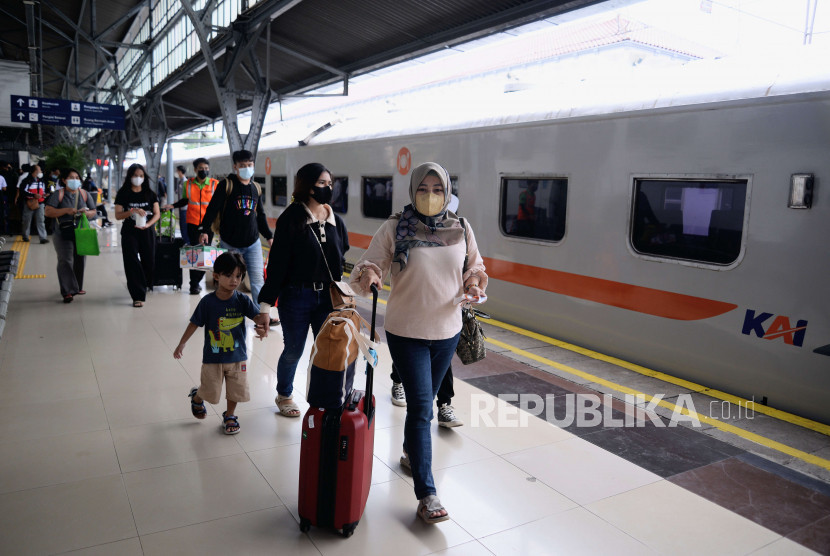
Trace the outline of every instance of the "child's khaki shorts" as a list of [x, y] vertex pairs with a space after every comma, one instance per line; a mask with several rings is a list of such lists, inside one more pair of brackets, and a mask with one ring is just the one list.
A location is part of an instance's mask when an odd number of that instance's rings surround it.
[[226, 399], [235, 402], [246, 402], [250, 400], [249, 390], [247, 381], [246, 362], [236, 362], [232, 363], [210, 364], [201, 364], [201, 383], [198, 389], [198, 396], [204, 400], [214, 405], [219, 403], [224, 378], [226, 386]]

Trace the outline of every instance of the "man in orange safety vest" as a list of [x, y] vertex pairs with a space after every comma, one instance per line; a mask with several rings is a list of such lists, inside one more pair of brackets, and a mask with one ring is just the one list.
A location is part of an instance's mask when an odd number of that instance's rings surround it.
[[[175, 203], [161, 207], [167, 209], [187, 207], [186, 213], [187, 233], [189, 238], [199, 238], [199, 233], [197, 229], [203, 219], [208, 205], [213, 196], [219, 181], [210, 177], [210, 168], [209, 161], [204, 158], [198, 158], [192, 162], [197, 176], [189, 178], [183, 185], [182, 190], [183, 197]], [[201, 270], [190, 269], [190, 294], [197, 295], [201, 292], [200, 282], [204, 276], [205, 272]], [[213, 241], [213, 233], [209, 228], [207, 232], [209, 238], [208, 245]]]

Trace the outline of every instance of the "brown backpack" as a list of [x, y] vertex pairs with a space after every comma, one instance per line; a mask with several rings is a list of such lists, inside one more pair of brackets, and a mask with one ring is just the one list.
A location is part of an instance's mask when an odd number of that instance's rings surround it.
[[[376, 344], [368, 338], [369, 325], [353, 307], [332, 311], [328, 316], [315, 339], [311, 353], [307, 379], [307, 400], [312, 407], [332, 408], [342, 406], [353, 386], [355, 363], [360, 353], [370, 362], [373, 358], [369, 353], [369, 348], [376, 348]], [[365, 327], [367, 335], [362, 333]], [[377, 333], [374, 340], [378, 340]]]

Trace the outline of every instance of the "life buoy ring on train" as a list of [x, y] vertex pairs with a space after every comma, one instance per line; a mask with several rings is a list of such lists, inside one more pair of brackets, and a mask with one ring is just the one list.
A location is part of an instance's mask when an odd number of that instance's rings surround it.
[[399, 151], [397, 157], [397, 164], [398, 170], [400, 174], [405, 175], [410, 171], [412, 159], [410, 151], [406, 147], [402, 147]]

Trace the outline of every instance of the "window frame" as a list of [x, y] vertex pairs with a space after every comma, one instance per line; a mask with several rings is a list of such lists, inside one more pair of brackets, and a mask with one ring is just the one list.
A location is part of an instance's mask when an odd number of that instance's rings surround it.
[[[718, 271], [726, 271], [731, 270], [740, 265], [745, 255], [747, 242], [750, 206], [752, 196], [753, 174], [723, 174], [707, 173], [703, 174], [657, 173], [638, 173], [629, 175], [628, 190], [629, 200], [625, 241], [626, 247], [633, 257], [640, 259], [654, 262], [667, 263]], [[710, 182], [717, 183], [732, 182], [736, 183], [745, 182], [746, 188], [743, 211], [740, 246], [736, 257], [731, 263], [720, 263], [641, 252], [635, 247], [633, 238], [635, 221], [634, 216], [636, 205], [636, 195], [638, 183], [642, 181], [675, 181], [679, 183], [690, 182]]]
[[[526, 174], [519, 172], [503, 172], [498, 175], [499, 182], [498, 193], [498, 206], [499, 206], [497, 226], [500, 234], [508, 240], [539, 245], [550, 246], [557, 246], [563, 244], [566, 240], [568, 236], [568, 226], [570, 207], [570, 187], [572, 178], [569, 174], [559, 173], [554, 173], [546, 174], [540, 173]], [[566, 195], [567, 199], [565, 209], [565, 227], [561, 239], [556, 240], [521, 236], [508, 233], [504, 230], [503, 224], [505, 217], [505, 208], [504, 204], [506, 180], [566, 180]]]

